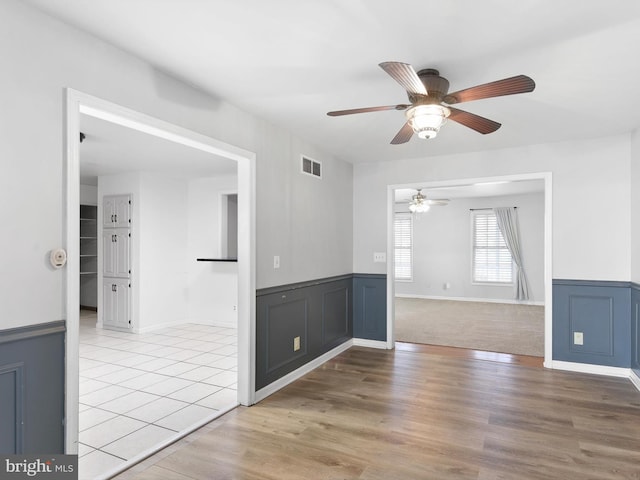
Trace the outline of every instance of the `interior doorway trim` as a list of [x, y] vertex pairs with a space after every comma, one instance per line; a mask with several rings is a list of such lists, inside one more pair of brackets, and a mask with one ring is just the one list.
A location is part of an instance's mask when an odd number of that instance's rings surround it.
[[413, 188], [419, 183], [424, 189], [443, 187], [464, 186], [479, 183], [532, 180], [544, 180], [544, 291], [545, 295], [544, 316], [544, 367], [552, 368], [552, 279], [552, 172], [540, 172], [540, 173], [520, 174], [476, 178], [456, 179], [440, 181], [414, 181], [409, 184], [396, 184], [387, 186], [387, 308], [386, 316], [387, 320], [387, 349], [393, 349], [395, 342], [394, 332], [395, 322], [395, 292], [394, 269], [394, 234], [393, 230], [394, 216], [395, 190], [402, 188]]
[[256, 157], [254, 153], [187, 129], [87, 94], [71, 89], [66, 89], [64, 151], [65, 191], [65, 226], [68, 263], [65, 272], [65, 300], [67, 324], [66, 340], [65, 391], [65, 453], [76, 454], [78, 450], [79, 360], [79, 236], [80, 173], [79, 140], [80, 114], [88, 115], [222, 157], [236, 161], [238, 176], [238, 402], [243, 405], [255, 404], [255, 225]]

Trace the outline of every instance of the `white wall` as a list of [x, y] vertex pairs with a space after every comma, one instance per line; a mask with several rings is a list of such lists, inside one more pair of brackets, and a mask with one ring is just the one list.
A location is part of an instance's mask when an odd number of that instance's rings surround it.
[[390, 163], [357, 164], [354, 168], [354, 199], [367, 198], [366, 202], [354, 202], [354, 271], [366, 273], [385, 273], [386, 265], [373, 263], [372, 252], [386, 250], [386, 217], [387, 185], [546, 172], [553, 172], [553, 278], [629, 281], [630, 277], [630, 220], [631, 216], [630, 193], [630, 135], [610, 137], [578, 142], [573, 141], [456, 155], [427, 157]]
[[476, 198], [458, 198], [453, 200], [446, 207], [432, 207], [427, 213], [414, 215], [413, 230], [414, 247], [413, 252], [413, 282], [396, 281], [396, 295], [417, 296], [483, 299], [492, 300], [515, 300], [515, 286], [478, 285], [471, 282], [472, 247], [471, 209], [515, 206], [517, 209], [524, 267], [529, 284], [530, 302], [542, 303], [544, 299], [544, 196], [541, 192], [529, 194]]
[[[257, 226], [258, 288], [338, 275], [352, 272], [352, 251], [344, 248], [347, 243], [352, 246], [353, 217], [352, 198], [352, 165], [323, 154], [320, 150], [293, 138], [289, 141], [289, 135], [273, 127], [268, 127], [261, 148], [274, 152], [269, 162], [257, 161], [258, 182], [257, 189]], [[301, 153], [322, 163], [322, 179], [301, 173]], [[273, 258], [280, 255], [280, 269], [273, 269]]]
[[137, 270], [132, 273], [140, 295], [140, 314], [137, 325], [136, 331], [145, 331], [186, 321], [188, 290], [187, 252], [188, 226], [188, 180], [174, 178], [163, 175], [144, 172], [140, 174], [140, 193], [136, 201], [140, 203], [140, 216], [132, 220], [139, 224], [139, 234], [140, 256]]
[[631, 216], [631, 234], [630, 238], [631, 258], [631, 281], [640, 283], [640, 214], [636, 213], [640, 211], [640, 130], [636, 130], [631, 137], [631, 167], [630, 171], [631, 185], [631, 212], [633, 212]]
[[[99, 176], [98, 198], [105, 195], [132, 194], [131, 254], [132, 280], [132, 315], [134, 332], [149, 331], [170, 325], [188, 322], [233, 326], [237, 325], [237, 264], [216, 264], [195, 261], [200, 257], [218, 257], [220, 241], [220, 193], [237, 190], [237, 176], [229, 176], [187, 180], [146, 172], [138, 172], [130, 174]], [[99, 205], [99, 226], [102, 218], [102, 205]], [[102, 270], [102, 258], [98, 267]]]
[[220, 177], [196, 179], [189, 182], [188, 237], [187, 267], [188, 273], [188, 321], [203, 324], [235, 327], [237, 323], [237, 273], [237, 263], [217, 262], [197, 262], [196, 258], [219, 258], [221, 254], [221, 222], [224, 216], [221, 211], [221, 194], [237, 192], [237, 176], [225, 176]]
[[[0, 55], [6, 73], [0, 76], [0, 136], [0, 158], [12, 160], [3, 162], [0, 178], [0, 207], [3, 221], [21, 235], [2, 235], [0, 249], [13, 252], [0, 273], [0, 287], [4, 329], [65, 318], [64, 300], [65, 270], [55, 270], [48, 265], [48, 251], [65, 243], [63, 152], [64, 88], [69, 87], [196, 131], [257, 153], [257, 288], [347, 273], [352, 270], [352, 229], [351, 166], [283, 130], [162, 73], [143, 61], [45, 15], [18, 0], [3, 0], [0, 4]], [[299, 174], [299, 156], [302, 152], [322, 162], [326, 173], [320, 182]], [[273, 270], [273, 254], [281, 255], [282, 269]], [[38, 195], [25, 198], [23, 185], [29, 185]], [[33, 302], [35, 291], [39, 301]], [[28, 289], [17, 286], [30, 285]]]
[[98, 205], [98, 199], [97, 186], [80, 184], [80, 204], [85, 205]]

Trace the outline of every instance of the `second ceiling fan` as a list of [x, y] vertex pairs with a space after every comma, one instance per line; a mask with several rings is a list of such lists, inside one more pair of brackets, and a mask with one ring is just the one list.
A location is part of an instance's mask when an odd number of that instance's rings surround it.
[[407, 119], [404, 125], [392, 140], [391, 144], [407, 143], [415, 132], [422, 139], [434, 138], [445, 121], [450, 119], [483, 134], [491, 133], [500, 128], [501, 124], [481, 116], [451, 107], [451, 105], [474, 100], [530, 92], [535, 89], [535, 82], [527, 75], [520, 75], [480, 85], [448, 94], [449, 82], [434, 69], [423, 69], [416, 73], [411, 65], [399, 62], [385, 62], [378, 65], [407, 91], [410, 104], [403, 104], [334, 111], [328, 112], [329, 117], [389, 110], [406, 110], [405, 114]]

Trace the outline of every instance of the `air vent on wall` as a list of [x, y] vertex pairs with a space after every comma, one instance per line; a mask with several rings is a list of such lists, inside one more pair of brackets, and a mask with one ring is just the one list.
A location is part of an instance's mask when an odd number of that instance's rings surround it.
[[303, 155], [301, 156], [302, 164], [302, 172], [316, 177], [318, 178], [322, 178], [321, 171], [321, 163]]

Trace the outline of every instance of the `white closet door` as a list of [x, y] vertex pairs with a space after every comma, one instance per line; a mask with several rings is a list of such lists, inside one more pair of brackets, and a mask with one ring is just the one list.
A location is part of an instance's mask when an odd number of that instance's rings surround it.
[[116, 286], [116, 317], [114, 326], [121, 328], [130, 328], [129, 320], [130, 304], [130, 294], [129, 279], [117, 279], [114, 283]]
[[108, 228], [126, 228], [130, 227], [131, 221], [131, 207], [130, 203], [131, 197], [130, 195], [111, 195], [103, 197], [103, 227]]
[[130, 195], [122, 195], [114, 197], [115, 201], [114, 210], [115, 208], [115, 214], [113, 226], [117, 228], [126, 228], [130, 227], [131, 220], [130, 209]]
[[105, 278], [103, 284], [103, 322], [105, 326], [127, 329], [131, 328], [130, 321], [130, 293], [129, 280], [118, 278]]
[[116, 277], [116, 260], [117, 250], [115, 245], [116, 239], [116, 234], [114, 229], [104, 229], [102, 236], [102, 247], [103, 269], [103, 276], [108, 277]]
[[130, 273], [130, 240], [129, 229], [105, 229], [102, 236], [103, 240], [102, 244], [103, 258], [103, 276], [108, 277], [129, 277]]
[[103, 227], [107, 228], [111, 228], [114, 226], [115, 214], [115, 197], [111, 196], [105, 196], [103, 199], [102, 217], [103, 223]]
[[114, 276], [119, 277], [129, 277], [130, 273], [130, 236], [129, 229], [114, 229], [115, 241], [113, 245], [115, 252], [115, 271]]

